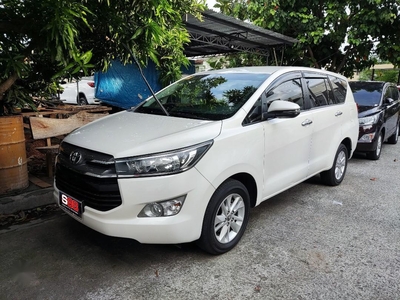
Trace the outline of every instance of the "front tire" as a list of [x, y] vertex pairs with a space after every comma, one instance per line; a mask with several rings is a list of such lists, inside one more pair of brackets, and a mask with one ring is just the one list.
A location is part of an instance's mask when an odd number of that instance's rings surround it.
[[322, 172], [321, 173], [321, 178], [324, 184], [332, 186], [336, 186], [340, 184], [343, 180], [347, 169], [348, 157], [348, 151], [345, 145], [341, 144], [340, 145], [335, 156], [334, 162], [332, 168], [326, 171]]
[[367, 152], [367, 158], [371, 160], [378, 160], [380, 157], [383, 144], [383, 137], [382, 133], [379, 133], [378, 139], [377, 141], [377, 145], [375, 150], [370, 152]]
[[245, 186], [237, 180], [229, 179], [219, 186], [213, 195], [207, 207], [203, 222], [202, 232], [200, 238], [196, 244], [205, 251], [213, 255], [225, 253], [237, 245], [243, 234], [247, 225], [249, 217], [250, 201], [250, 196]]

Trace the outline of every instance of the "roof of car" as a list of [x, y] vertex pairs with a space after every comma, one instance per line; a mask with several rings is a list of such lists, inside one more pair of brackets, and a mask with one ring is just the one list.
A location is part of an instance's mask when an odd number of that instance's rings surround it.
[[383, 87], [386, 84], [390, 84], [392, 83], [381, 81], [349, 81], [350, 88], [351, 87], [356, 87], [359, 89], [364, 89], [368, 88], [370, 89], [373, 87], [378, 89]]
[[316, 72], [320, 73], [333, 75], [338, 76], [344, 78], [342, 75], [330, 72], [325, 70], [306, 67], [294, 66], [244, 66], [246, 67], [226, 68], [227, 69], [210, 70], [201, 73], [211, 73], [209, 74], [216, 73], [220, 74], [223, 73], [260, 73], [271, 74], [280, 71], [286, 72], [293, 71], [297, 71]]

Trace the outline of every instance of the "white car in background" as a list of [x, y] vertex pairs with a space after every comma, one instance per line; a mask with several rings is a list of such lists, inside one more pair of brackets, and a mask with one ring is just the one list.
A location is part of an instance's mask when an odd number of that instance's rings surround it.
[[82, 79], [78, 81], [70, 81], [72, 82], [63, 81], [61, 84], [62, 89], [59, 96], [60, 100], [65, 103], [72, 104], [84, 105], [93, 104], [99, 104], [100, 100], [95, 98], [95, 82], [93, 77], [82, 77]]

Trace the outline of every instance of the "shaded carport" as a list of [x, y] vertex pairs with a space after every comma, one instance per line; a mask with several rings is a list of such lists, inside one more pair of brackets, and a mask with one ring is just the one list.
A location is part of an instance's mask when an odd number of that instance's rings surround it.
[[275, 61], [278, 61], [276, 54], [277, 49], [283, 51], [286, 46], [291, 46], [298, 41], [293, 38], [268, 30], [223, 14], [210, 10], [205, 10], [202, 14], [204, 19], [201, 21], [189, 14], [186, 15], [184, 21], [190, 36], [190, 43], [185, 46], [185, 53], [187, 57], [207, 56], [223, 54], [243, 52], [252, 53], [268, 57], [273, 54]]

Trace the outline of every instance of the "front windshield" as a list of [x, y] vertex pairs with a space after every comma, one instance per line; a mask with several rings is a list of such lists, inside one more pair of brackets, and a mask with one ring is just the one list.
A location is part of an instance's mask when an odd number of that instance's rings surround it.
[[[156, 94], [157, 97], [171, 116], [199, 119], [212, 120], [220, 120], [228, 118], [234, 115], [251, 96], [264, 81], [268, 78], [269, 74], [251, 73], [225, 73], [220, 74], [206, 74], [189, 76], [180, 81], [173, 84]], [[135, 112], [154, 114], [164, 114], [156, 100], [152, 97], [135, 109]]]
[[383, 83], [363, 82], [351, 82], [350, 85], [356, 102], [359, 106], [374, 107], [379, 105], [382, 97]]

